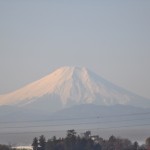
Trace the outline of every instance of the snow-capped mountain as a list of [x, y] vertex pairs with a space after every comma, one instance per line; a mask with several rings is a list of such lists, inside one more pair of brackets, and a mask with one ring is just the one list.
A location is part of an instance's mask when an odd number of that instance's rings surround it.
[[69, 106], [76, 104], [82, 104], [93, 103], [103, 105], [109, 105], [118, 104], [138, 106], [149, 107], [150, 109], [150, 100], [144, 98], [136, 95], [121, 88], [113, 84], [85, 68], [73, 67], [63, 67], [56, 70], [47, 76], [24, 87], [8, 94], [0, 95], [0, 105], [10, 105], [25, 106], [37, 108], [46, 107], [49, 109], [53, 108], [55, 110], [56, 107], [61, 108]]
[[[23, 143], [27, 141], [29, 142], [36, 136], [43, 133], [49, 135], [49, 131], [59, 131], [57, 136], [60, 136], [60, 129], [64, 130], [73, 129], [83, 129], [85, 130], [91, 128], [101, 128], [100, 133], [96, 130], [95, 135], [99, 134], [105, 136], [110, 136], [110, 134], [116, 135], [118, 136], [123, 135], [127, 135], [127, 137], [132, 138], [139, 137], [143, 140], [145, 136], [148, 137], [149, 125], [149, 116], [150, 100], [144, 98], [136, 95], [113, 84], [108, 81], [85, 68], [73, 67], [63, 67], [58, 69], [45, 77], [11, 93], [0, 95], [0, 118], [1, 122], [0, 127], [0, 141], [4, 143], [9, 143], [8, 142], [14, 143], [19, 141]], [[131, 126], [131, 128], [127, 129], [114, 130], [113, 127], [121, 127], [124, 126]], [[106, 132], [105, 128], [109, 128], [109, 132]], [[141, 107], [147, 107], [149, 108], [139, 108]], [[140, 107], [134, 107], [139, 105]]]

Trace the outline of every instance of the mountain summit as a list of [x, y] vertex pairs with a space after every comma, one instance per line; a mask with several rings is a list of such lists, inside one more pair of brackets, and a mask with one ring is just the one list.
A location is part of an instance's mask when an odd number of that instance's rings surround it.
[[148, 107], [150, 107], [150, 101], [142, 97], [138, 96], [119, 87], [113, 84], [108, 81], [85, 68], [73, 67], [63, 67], [56, 70], [47, 76], [24, 87], [8, 94], [0, 95], [0, 105], [15, 105], [25, 107], [25, 106], [32, 107], [39, 107], [45, 106], [49, 108], [61, 107], [61, 108], [77, 104], [96, 103], [94, 104], [106, 105], [121, 104]]

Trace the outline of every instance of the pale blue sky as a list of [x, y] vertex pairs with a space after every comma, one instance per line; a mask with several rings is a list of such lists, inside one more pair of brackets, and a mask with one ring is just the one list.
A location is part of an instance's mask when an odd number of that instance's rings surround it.
[[92, 70], [105, 78], [122, 87], [140, 95], [150, 98], [150, 0], [65, 0], [51, 0], [47, 1], [29, 0], [1, 0], [0, 3], [0, 94], [11, 91], [21, 87], [26, 84], [41, 78], [57, 68], [65, 65], [74, 66], [84, 66]]

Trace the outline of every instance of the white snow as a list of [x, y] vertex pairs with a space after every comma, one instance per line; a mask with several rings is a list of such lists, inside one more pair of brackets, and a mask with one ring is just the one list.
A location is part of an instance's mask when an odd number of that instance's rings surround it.
[[130, 95], [124, 90], [98, 76], [92, 72], [85, 68], [73, 67], [63, 67], [56, 70], [50, 74], [45, 77], [26, 86], [11, 93], [0, 95], [0, 105], [10, 105], [17, 104], [21, 102], [24, 102], [24, 104], [28, 104], [35, 102], [38, 98], [43, 96], [47, 94], [52, 95], [50, 94], [55, 94], [59, 96], [62, 103], [65, 107], [70, 100], [74, 102], [79, 104], [82, 103], [94, 103], [96, 99], [97, 100], [99, 100], [100, 105], [101, 104], [109, 105], [114, 104], [127, 104], [132, 98], [132, 96]]

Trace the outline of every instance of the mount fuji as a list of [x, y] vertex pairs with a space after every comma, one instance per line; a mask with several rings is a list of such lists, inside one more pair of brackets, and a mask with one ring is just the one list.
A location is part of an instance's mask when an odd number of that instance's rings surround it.
[[24, 87], [13, 92], [6, 94], [0, 95], [0, 105], [10, 105], [29, 108], [42, 109], [56, 111], [70, 106], [84, 104], [112, 105], [118, 104], [125, 105], [129, 105], [141, 107], [145, 107], [150, 108], [150, 100], [137, 95], [122, 88], [118, 86], [113, 84], [89, 70], [85, 68], [75, 67], [61, 67], [48, 75], [39, 80], [27, 85]]
[[[74, 129], [79, 132], [91, 129], [94, 134], [98, 134], [105, 137], [109, 137], [111, 134], [118, 136], [123, 135], [136, 141], [138, 136], [141, 141], [144, 141], [144, 138], [149, 136], [150, 100], [132, 93], [116, 85], [115, 85], [85, 68], [73, 67], [62, 67], [39, 80], [25, 86], [11, 93], [0, 95], [0, 141], [7, 144], [8, 142], [15, 143], [30, 143], [34, 137], [44, 134], [49, 137], [49, 134], [55, 132], [57, 136], [65, 135], [65, 131], [69, 129]], [[96, 128], [101, 128], [102, 130], [94, 132]], [[113, 130], [115, 126], [117, 130]], [[127, 128], [120, 128], [122, 127], [129, 127]], [[60, 132], [61, 129], [64, 132]], [[104, 129], [107, 128], [107, 131]]]

